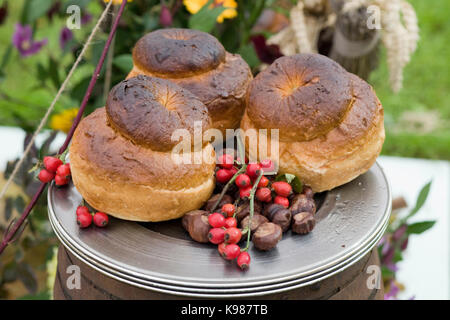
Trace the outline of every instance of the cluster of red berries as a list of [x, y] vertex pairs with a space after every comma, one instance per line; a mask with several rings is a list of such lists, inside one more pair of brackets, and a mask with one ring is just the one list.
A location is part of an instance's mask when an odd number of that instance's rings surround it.
[[[287, 208], [289, 207], [289, 201], [288, 197], [292, 194], [292, 187], [289, 183], [282, 181], [272, 182], [264, 175], [262, 175], [258, 184], [255, 196], [258, 200], [265, 203], [274, 202], [275, 204], [279, 204]], [[274, 168], [273, 163], [269, 158], [258, 163], [251, 163], [247, 165], [245, 173], [242, 173], [237, 176], [235, 180], [235, 184], [239, 189], [240, 198], [244, 199], [249, 197], [254, 183], [261, 172], [270, 172]], [[223, 154], [219, 159], [218, 163], [221, 168], [216, 173], [216, 180], [221, 183], [228, 183], [237, 172], [237, 170], [233, 165], [233, 156], [229, 154]]]
[[211, 243], [218, 245], [219, 254], [226, 260], [232, 260], [237, 259], [237, 265], [243, 270], [248, 268], [250, 263], [250, 254], [245, 250], [241, 250], [238, 244], [242, 236], [241, 230], [237, 226], [237, 221], [234, 215], [237, 208], [232, 204], [224, 204], [221, 209], [221, 212], [217, 212], [213, 213], [208, 216], [208, 221], [211, 227], [211, 228], [208, 234], [208, 238]]
[[103, 212], [99, 212], [91, 213], [87, 207], [85, 206], [78, 206], [76, 210], [77, 222], [80, 228], [86, 228], [90, 226], [93, 222], [97, 227], [104, 227], [108, 224], [109, 220], [108, 216], [104, 213]]
[[63, 186], [68, 184], [70, 180], [71, 171], [69, 163], [64, 164], [62, 160], [56, 157], [46, 156], [43, 160], [44, 169], [41, 169], [38, 175], [39, 181], [46, 183], [51, 182], [54, 178], [56, 186]]

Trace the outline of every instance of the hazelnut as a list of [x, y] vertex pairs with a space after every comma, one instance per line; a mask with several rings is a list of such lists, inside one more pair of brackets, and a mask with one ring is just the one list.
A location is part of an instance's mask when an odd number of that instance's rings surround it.
[[270, 250], [275, 247], [282, 237], [282, 230], [280, 226], [276, 224], [270, 222], [266, 222], [259, 226], [253, 235], [252, 240], [254, 245], [257, 249], [265, 251]]
[[182, 218], [182, 225], [185, 230], [188, 231], [188, 228], [190, 221], [194, 216], [199, 215], [206, 215], [210, 213], [208, 211], [200, 210], [194, 210], [186, 213], [185, 214]]
[[208, 243], [209, 241], [208, 234], [211, 228], [208, 221], [208, 216], [206, 215], [201, 215], [197, 214], [199, 215], [194, 215], [187, 221], [189, 221], [188, 226], [188, 232], [191, 238], [196, 241], [202, 243]]
[[292, 215], [290, 210], [285, 208], [281, 205], [277, 204], [271, 204], [267, 206], [266, 206], [263, 213], [270, 221], [280, 226], [281, 227], [283, 232], [287, 231], [291, 223], [291, 221]]
[[291, 203], [290, 210], [293, 216], [301, 212], [310, 212], [314, 214], [316, 210], [316, 206], [314, 200], [315, 199], [309, 198], [304, 194], [297, 194], [293, 199]]
[[[259, 214], [254, 214], [252, 220], [250, 228], [250, 232], [252, 233], [261, 225], [269, 221], [268, 220], [266, 217], [265, 217]], [[241, 229], [244, 230], [248, 227], [249, 222], [250, 218], [250, 215], [247, 215], [241, 222]]]
[[[245, 217], [249, 215], [250, 211], [250, 202], [251, 201], [247, 200], [246, 201], [239, 205], [236, 209], [236, 216], [235, 216], [238, 221], [242, 221]], [[262, 203], [258, 201], [254, 201], [254, 214], [260, 214], [262, 211]]]
[[312, 231], [315, 226], [316, 222], [315, 217], [314, 219], [314, 214], [310, 212], [301, 212], [293, 216], [292, 223], [292, 231], [299, 234], [306, 234]]
[[303, 194], [308, 198], [312, 199], [314, 195], [314, 193], [312, 189], [308, 186], [304, 186], [301, 194]]
[[[220, 196], [220, 194], [215, 194], [207, 201], [204, 207], [204, 210], [211, 212], [212, 212], [212, 209]], [[220, 209], [224, 204], [229, 203], [233, 203], [233, 199], [230, 195], [226, 194], [224, 194], [221, 200], [215, 210], [220, 210]]]

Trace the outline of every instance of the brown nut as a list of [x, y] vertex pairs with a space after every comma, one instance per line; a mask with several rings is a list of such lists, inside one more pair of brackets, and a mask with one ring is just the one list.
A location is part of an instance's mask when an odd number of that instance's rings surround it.
[[191, 238], [196, 241], [202, 243], [208, 243], [209, 241], [208, 234], [211, 228], [208, 221], [208, 216], [206, 215], [194, 215], [189, 221], [188, 228], [188, 232]]
[[[268, 220], [266, 217], [265, 217], [259, 214], [254, 214], [252, 220], [250, 228], [250, 232], [252, 233], [261, 225], [269, 221]], [[241, 221], [240, 226], [241, 224], [241, 229], [245, 230], [248, 226], [250, 218], [250, 215], [248, 215]]]
[[275, 247], [282, 237], [282, 230], [280, 226], [276, 224], [270, 222], [266, 222], [259, 226], [253, 235], [252, 240], [254, 245], [257, 249], [265, 251], [270, 250]]
[[301, 212], [293, 216], [292, 223], [292, 231], [299, 234], [306, 234], [312, 231], [315, 226], [316, 222], [315, 217], [314, 219], [314, 214], [310, 212]]
[[209, 213], [208, 211], [200, 210], [194, 210], [186, 213], [182, 218], [182, 225], [185, 230], [188, 231], [188, 227], [190, 222], [194, 216], [199, 215], [208, 215]]
[[316, 206], [314, 201], [312, 198], [308, 198], [305, 194], [299, 194], [294, 197], [294, 198], [291, 203], [290, 210], [293, 216], [301, 212], [311, 212], [313, 215], [316, 211]]
[[301, 194], [303, 194], [308, 198], [312, 199], [314, 195], [314, 193], [312, 189], [308, 186], [304, 186]]
[[277, 204], [271, 204], [265, 208], [264, 212], [266, 217], [272, 222], [280, 226], [281, 227], [283, 232], [287, 231], [289, 229], [291, 222], [292, 215], [290, 210], [285, 208], [281, 205]]
[[[249, 215], [250, 211], [250, 202], [251, 201], [247, 200], [246, 201], [239, 205], [236, 209], [236, 214], [235, 218], [239, 221], [242, 221], [245, 217]], [[254, 214], [261, 214], [262, 210], [262, 203], [258, 201], [254, 201]]]
[[[215, 194], [207, 201], [204, 207], [204, 210], [211, 212], [212, 212], [212, 209], [215, 204], [220, 196], [220, 194]], [[215, 210], [216, 211], [220, 210], [223, 205], [229, 203], [233, 203], [233, 198], [229, 195], [225, 194], [222, 198]]]

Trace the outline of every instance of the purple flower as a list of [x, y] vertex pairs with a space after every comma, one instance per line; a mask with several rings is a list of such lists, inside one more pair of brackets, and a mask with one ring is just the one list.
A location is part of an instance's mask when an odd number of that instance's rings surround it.
[[382, 237], [386, 239], [383, 242], [382, 250], [381, 253], [383, 256], [391, 249], [391, 245], [389, 241], [389, 239], [387, 239], [384, 237]]
[[47, 16], [51, 23], [53, 20], [53, 16], [58, 13], [59, 13], [61, 7], [61, 3], [62, 2], [58, 1], [54, 3], [47, 12]]
[[408, 239], [410, 238], [406, 238], [403, 243], [402, 242], [401, 249], [402, 251], [406, 250], [406, 249], [408, 245]]
[[383, 254], [382, 259], [381, 258], [383, 264], [387, 265], [392, 264], [395, 253], [395, 249], [396, 248], [392, 247], [387, 250], [386, 254]]
[[384, 299], [387, 300], [396, 299], [396, 297], [399, 291], [400, 291], [398, 286], [396, 285], [394, 281], [391, 281], [389, 286], [390, 288], [389, 292], [384, 295]]
[[68, 42], [73, 39], [73, 34], [71, 30], [69, 28], [65, 27], [61, 30], [59, 40], [60, 48], [63, 49], [64, 49], [67, 43]]
[[398, 266], [394, 263], [390, 263], [386, 265], [386, 269], [387, 267], [390, 271], [394, 272], [398, 271]]
[[18, 50], [21, 56], [24, 57], [32, 55], [40, 51], [41, 47], [47, 43], [47, 38], [40, 41], [34, 41], [31, 27], [28, 25], [23, 26], [20, 24], [15, 24], [15, 31], [12, 38], [12, 43]]
[[279, 46], [275, 45], [267, 45], [265, 37], [262, 35], [255, 35], [250, 38], [250, 39], [253, 44], [256, 53], [261, 62], [265, 63], [270, 64], [277, 59], [283, 55], [280, 50]]
[[407, 228], [407, 226], [408, 225], [404, 224], [397, 228], [397, 229], [392, 236], [394, 241], [398, 240], [402, 238], [406, 232]]
[[82, 26], [83, 25], [84, 25], [88, 23], [92, 20], [92, 15], [89, 13], [84, 13], [81, 17], [80, 21]]
[[161, 26], [166, 27], [168, 27], [172, 25], [172, 17], [171, 13], [169, 9], [166, 5], [163, 4], [161, 8], [160, 17], [159, 21]]

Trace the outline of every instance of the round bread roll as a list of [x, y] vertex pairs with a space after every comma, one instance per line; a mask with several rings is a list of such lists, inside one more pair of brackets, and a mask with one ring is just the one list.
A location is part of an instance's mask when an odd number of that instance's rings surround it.
[[207, 107], [212, 120], [212, 128], [218, 128], [224, 135], [227, 128], [233, 129], [238, 127], [245, 108], [245, 99], [247, 88], [253, 77], [249, 66], [239, 55], [228, 53], [217, 39], [209, 34], [197, 30], [173, 28], [175, 29], [161, 29], [150, 33], [141, 38], [136, 44], [133, 50], [133, 61], [134, 67], [127, 77], [131, 77], [142, 74], [168, 79], [195, 94]]
[[207, 109], [193, 94], [169, 81], [140, 75], [121, 82], [113, 88], [109, 94], [105, 108], [98, 109], [82, 120], [75, 132], [70, 149], [70, 159], [73, 181], [77, 189], [88, 203], [96, 209], [122, 219], [138, 221], [162, 221], [181, 217], [186, 212], [200, 208], [211, 195], [214, 185], [215, 153], [210, 143], [204, 143], [197, 149], [192, 142], [187, 155], [192, 158], [200, 155], [204, 161], [200, 164], [179, 163], [172, 156], [172, 151], [178, 142], [171, 139], [172, 132], [177, 129], [187, 129], [192, 135], [195, 121], [200, 121], [205, 131], [211, 124]]
[[[383, 121], [383, 108], [370, 85], [358, 77], [348, 72], [330, 58], [317, 54], [298, 54], [293, 56], [279, 58], [273, 64], [257, 75], [249, 87], [247, 99], [247, 108], [241, 123], [241, 129], [267, 129], [268, 155], [279, 164], [279, 173], [289, 173], [297, 175], [305, 184], [311, 186], [314, 192], [329, 190], [348, 182], [365, 172], [372, 166], [381, 151], [385, 136]], [[272, 139], [269, 129], [279, 129], [279, 158], [270, 154]], [[249, 157], [257, 159], [254, 149], [250, 149]]]

